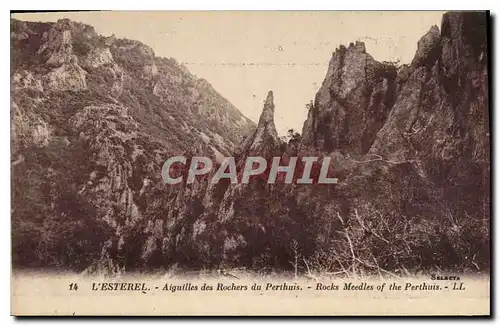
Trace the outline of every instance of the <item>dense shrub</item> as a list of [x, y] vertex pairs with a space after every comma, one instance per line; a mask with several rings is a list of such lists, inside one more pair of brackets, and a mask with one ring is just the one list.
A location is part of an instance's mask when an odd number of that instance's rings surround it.
[[[76, 140], [68, 144], [62, 140], [57, 139], [45, 147], [32, 147], [23, 152], [24, 161], [13, 168], [12, 175], [12, 256], [13, 266], [19, 268], [28, 268], [37, 267], [76, 270], [81, 271], [99, 258], [103, 244], [112, 234], [111, 229], [100, 219], [94, 206], [78, 192], [77, 184], [81, 184], [86, 177], [89, 167], [85, 166], [87, 152], [85, 143]], [[74, 165], [73, 162], [78, 162], [82, 165]]]

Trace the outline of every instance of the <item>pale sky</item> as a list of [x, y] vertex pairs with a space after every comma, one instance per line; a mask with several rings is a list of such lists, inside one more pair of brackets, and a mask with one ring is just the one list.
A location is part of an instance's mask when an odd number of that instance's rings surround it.
[[369, 12], [301, 11], [297, 12], [285, 11], [210, 12], [162, 11], [149, 12], [117, 11], [113, 12], [35, 13], [12, 15], [16, 19], [36, 21], [55, 21], [61, 18], [67, 18], [94, 26], [97, 33], [106, 36], [113, 34], [120, 38], [138, 40], [152, 47], [157, 56], [174, 58], [180, 63], [185, 64], [192, 73], [209, 81], [217, 91], [229, 100], [245, 115], [253, 121], [258, 121], [267, 92], [273, 89], [275, 104], [275, 122], [280, 135], [284, 135], [288, 129], [292, 128], [300, 132], [307, 113], [305, 105], [313, 99], [323, 80], [333, 51], [341, 44], [347, 45], [358, 40], [365, 42], [367, 51], [378, 61], [399, 59], [403, 63], [411, 62], [419, 40], [434, 24], [439, 27], [443, 12], [431, 11], [401, 12]]

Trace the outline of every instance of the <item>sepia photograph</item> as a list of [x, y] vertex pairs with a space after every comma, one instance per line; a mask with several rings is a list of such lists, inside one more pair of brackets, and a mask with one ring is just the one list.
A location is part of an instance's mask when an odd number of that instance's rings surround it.
[[491, 141], [489, 11], [63, 11], [55, 12], [12, 12], [10, 18], [11, 314], [16, 315], [426, 315], [490, 315], [491, 221]]

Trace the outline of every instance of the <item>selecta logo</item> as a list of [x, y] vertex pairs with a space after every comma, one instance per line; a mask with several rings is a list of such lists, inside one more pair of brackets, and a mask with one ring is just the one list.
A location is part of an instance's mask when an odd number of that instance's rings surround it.
[[245, 184], [257, 180], [267, 180], [267, 184], [282, 183], [289, 184], [293, 183], [300, 184], [336, 184], [339, 179], [331, 177], [330, 157], [290, 157], [286, 156], [280, 157], [265, 158], [257, 156], [248, 156], [245, 161], [241, 160], [237, 163], [235, 157], [225, 157], [221, 163], [214, 163], [209, 157], [195, 156], [188, 158], [184, 156], [175, 156], [166, 160], [162, 168], [162, 178], [166, 184], [192, 183], [196, 180], [204, 180], [210, 177], [210, 183], [215, 184], [222, 180], [235, 184], [240, 183]]

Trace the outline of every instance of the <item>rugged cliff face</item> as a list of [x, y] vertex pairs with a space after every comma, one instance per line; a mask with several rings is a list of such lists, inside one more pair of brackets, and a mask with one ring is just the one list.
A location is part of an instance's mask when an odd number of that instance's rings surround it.
[[[407, 245], [418, 247], [420, 251], [386, 265], [410, 266], [417, 261], [419, 266], [477, 266], [476, 259], [484, 265], [488, 260], [489, 185], [490, 181], [487, 44], [486, 35], [486, 17], [484, 13], [453, 13], [443, 15], [441, 31], [435, 26], [418, 42], [418, 48], [412, 63], [398, 68], [397, 74], [394, 66], [375, 63], [366, 55], [360, 43], [335, 52], [331, 61], [329, 70], [304, 126], [302, 147], [306, 150], [312, 144], [335, 154], [345, 175], [331, 200], [335, 205], [335, 212], [353, 218], [360, 229], [366, 229], [358, 217], [372, 217], [368, 223], [397, 223], [384, 232], [400, 232], [410, 238]], [[417, 230], [407, 233], [396, 226], [401, 222]], [[370, 76], [367, 72], [375, 70], [369, 66], [382, 67], [381, 72]], [[434, 235], [418, 239], [417, 232], [428, 232]], [[434, 244], [428, 248], [420, 242], [423, 238]], [[398, 248], [397, 241], [384, 238], [389, 244]], [[352, 57], [343, 61], [347, 54]], [[368, 257], [363, 262], [374, 260]]]
[[[293, 257], [302, 257], [301, 272], [358, 273], [411, 273], [421, 269], [485, 270], [489, 267], [490, 175], [486, 17], [484, 13], [445, 13], [440, 29], [435, 25], [419, 40], [416, 55], [409, 66], [375, 61], [361, 42], [337, 49], [332, 56], [326, 76], [304, 123], [300, 144], [286, 147], [279, 139], [274, 124], [273, 92], [268, 93], [258, 125], [253, 125], [205, 81], [197, 79], [172, 59], [156, 58], [151, 48], [141, 43], [97, 36], [91, 27], [65, 20], [52, 24], [12, 21], [12, 161], [13, 183], [12, 211], [15, 266], [113, 272], [162, 270], [177, 266], [200, 269], [228, 265], [258, 269], [292, 269]], [[255, 178], [248, 184], [233, 184], [227, 179], [213, 185], [209, 181], [214, 172], [192, 184], [165, 185], [159, 172], [165, 159], [173, 155], [212, 155], [216, 169], [227, 155], [234, 155], [239, 178], [247, 156], [285, 157], [292, 152], [302, 156], [331, 156], [332, 171], [340, 183], [331, 185], [268, 184], [265, 178]]]

